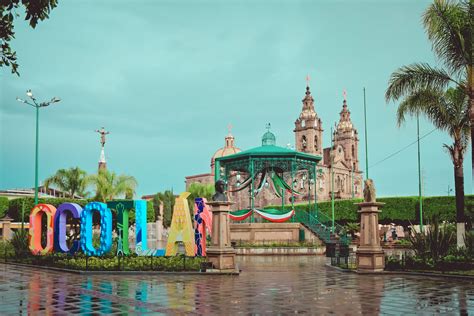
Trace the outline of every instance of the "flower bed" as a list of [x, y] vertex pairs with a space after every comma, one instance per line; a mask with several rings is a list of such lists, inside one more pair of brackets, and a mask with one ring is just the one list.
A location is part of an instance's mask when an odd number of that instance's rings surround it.
[[4, 262], [26, 264], [38, 266], [58, 268], [71, 270], [86, 271], [164, 271], [168, 272], [191, 271], [201, 271], [201, 265], [206, 261], [206, 257], [188, 257], [181, 255], [170, 257], [137, 256], [135, 255], [130, 256], [98, 257], [90, 257], [83, 255], [69, 256], [60, 254], [56, 255], [36, 256], [29, 255], [19, 256], [12, 256], [2, 258]]

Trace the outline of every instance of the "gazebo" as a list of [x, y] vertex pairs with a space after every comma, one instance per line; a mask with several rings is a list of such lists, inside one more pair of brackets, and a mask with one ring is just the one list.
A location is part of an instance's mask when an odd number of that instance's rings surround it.
[[[230, 215], [231, 219], [240, 221], [250, 217], [253, 223], [253, 212], [257, 213], [265, 219], [274, 222], [285, 222], [294, 215], [294, 204], [295, 196], [302, 196], [299, 192], [295, 190], [296, 174], [302, 175], [313, 185], [314, 193], [312, 201], [310, 193], [308, 197], [308, 204], [316, 210], [317, 191], [316, 187], [317, 165], [321, 157], [300, 152], [287, 148], [276, 146], [276, 137], [270, 130], [270, 124], [267, 124], [267, 132], [263, 135], [261, 146], [224, 157], [220, 157], [215, 160], [215, 181], [222, 179], [227, 183], [231, 176], [236, 180], [234, 186], [228, 185], [227, 192], [238, 192], [247, 188], [249, 192], [249, 208], [233, 211]], [[272, 209], [255, 209], [255, 198], [265, 187], [273, 190], [275, 195], [281, 198], [282, 210]], [[285, 196], [290, 196], [291, 210], [284, 210]]]

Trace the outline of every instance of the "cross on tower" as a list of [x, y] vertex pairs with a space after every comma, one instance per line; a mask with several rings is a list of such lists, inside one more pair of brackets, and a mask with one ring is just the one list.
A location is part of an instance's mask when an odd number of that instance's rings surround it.
[[266, 126], [267, 131], [270, 131], [271, 125], [271, 123], [267, 123]]
[[307, 86], [309, 87], [310, 76], [308, 74], [306, 77]]
[[346, 101], [347, 95], [346, 91], [344, 88], [343, 93], [344, 101]]
[[231, 134], [231, 129], [232, 131], [233, 126], [230, 122], [227, 127], [228, 127], [228, 133]]

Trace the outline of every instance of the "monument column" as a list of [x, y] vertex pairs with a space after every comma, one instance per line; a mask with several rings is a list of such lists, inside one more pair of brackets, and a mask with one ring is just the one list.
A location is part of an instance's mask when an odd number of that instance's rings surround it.
[[2, 222], [2, 239], [3, 241], [7, 241], [11, 240], [12, 236], [11, 223], [13, 221], [12, 217], [11, 219], [8, 215], [1, 219], [0, 220], [1, 224]]
[[369, 179], [365, 181], [364, 194], [364, 202], [355, 204], [359, 206], [360, 220], [360, 243], [356, 253], [357, 257], [357, 272], [366, 273], [380, 272], [384, 270], [385, 264], [384, 252], [380, 243], [378, 221], [378, 214], [382, 211], [378, 210], [386, 203], [379, 203], [375, 201], [375, 189], [372, 180]]
[[226, 201], [215, 201], [206, 203], [211, 206], [212, 216], [212, 229], [211, 246], [206, 250], [208, 261], [212, 263], [214, 269], [232, 272], [236, 270], [235, 258], [236, 254], [235, 249], [231, 247], [230, 238], [230, 233], [229, 216], [230, 206], [234, 203]]

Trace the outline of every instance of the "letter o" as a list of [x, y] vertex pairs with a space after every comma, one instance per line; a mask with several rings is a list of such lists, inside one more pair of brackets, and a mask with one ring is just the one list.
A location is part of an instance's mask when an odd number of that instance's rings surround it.
[[[82, 250], [86, 255], [93, 256], [99, 256], [105, 254], [110, 251], [112, 244], [112, 215], [110, 210], [105, 203], [95, 202], [89, 202], [84, 208], [81, 214], [81, 238], [80, 242]], [[97, 250], [93, 245], [93, 225], [92, 220], [93, 212], [99, 212], [101, 219], [100, 245]]]
[[66, 228], [67, 216], [69, 212], [73, 218], [76, 219], [80, 218], [82, 211], [82, 207], [75, 203], [63, 203], [59, 205], [54, 216], [54, 247], [56, 251], [64, 253], [73, 254], [78, 250], [80, 246], [78, 240], [75, 240], [69, 249], [66, 242]]
[[[31, 252], [35, 255], [43, 255], [49, 253], [53, 251], [54, 243], [54, 237], [53, 233], [54, 229], [54, 223], [53, 219], [56, 211], [55, 207], [49, 204], [37, 204], [32, 210], [30, 215], [29, 230], [29, 234], [30, 238], [29, 243], [29, 248]], [[42, 227], [41, 223], [43, 212], [47, 217], [47, 242], [46, 247], [42, 248], [41, 241]]]

